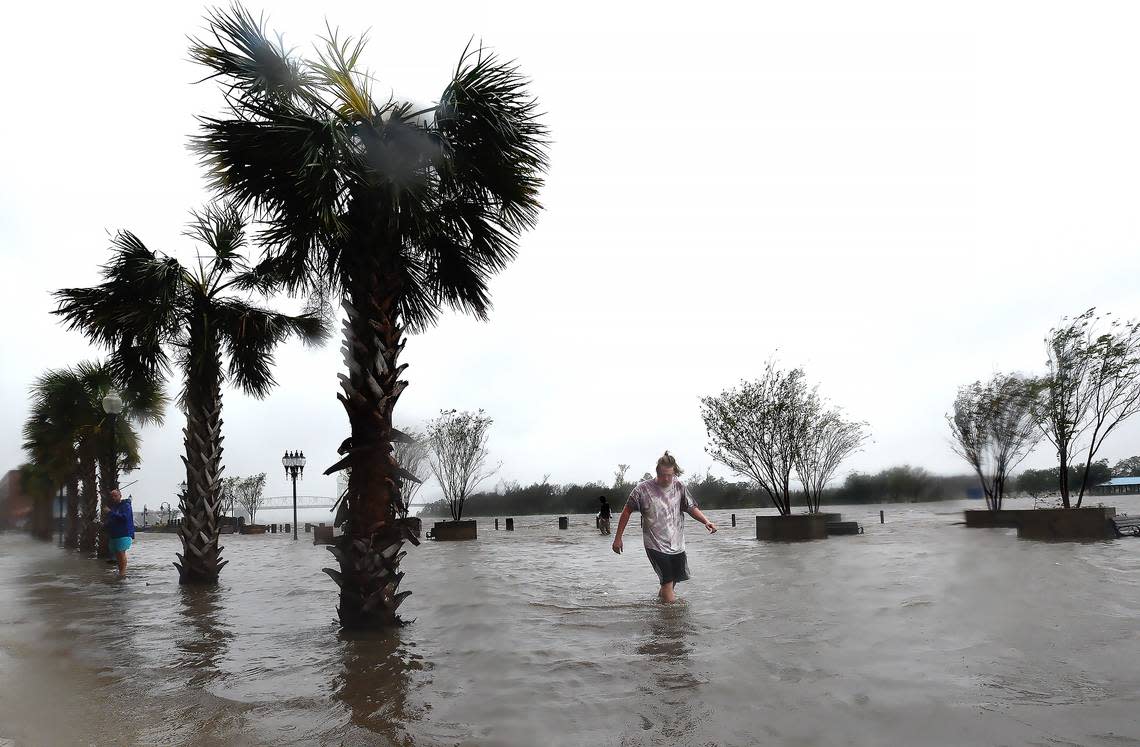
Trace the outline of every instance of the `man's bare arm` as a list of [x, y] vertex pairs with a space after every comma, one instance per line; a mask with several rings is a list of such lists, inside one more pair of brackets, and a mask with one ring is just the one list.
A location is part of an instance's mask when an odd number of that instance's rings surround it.
[[703, 514], [697, 506], [691, 506], [688, 512], [692, 517], [704, 525], [710, 534], [717, 531], [716, 525]]
[[632, 509], [627, 505], [622, 512], [619, 521], [612, 547], [613, 551], [618, 554], [622, 553], [623, 547], [622, 536], [632, 513]]

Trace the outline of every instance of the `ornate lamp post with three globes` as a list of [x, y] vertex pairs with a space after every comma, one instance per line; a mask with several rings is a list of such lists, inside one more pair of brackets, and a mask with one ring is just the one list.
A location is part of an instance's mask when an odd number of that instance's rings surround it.
[[306, 463], [306, 459], [303, 452], [289, 452], [287, 451], [282, 459], [282, 463], [285, 469], [287, 477], [291, 478], [293, 491], [293, 528], [294, 540], [298, 540], [297, 517], [297, 479], [302, 476], [304, 467]]

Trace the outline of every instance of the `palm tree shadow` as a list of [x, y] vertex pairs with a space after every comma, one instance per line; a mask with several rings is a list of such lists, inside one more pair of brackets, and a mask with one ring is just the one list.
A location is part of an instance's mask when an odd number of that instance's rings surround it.
[[412, 746], [414, 742], [408, 726], [422, 716], [422, 711], [409, 706], [409, 693], [413, 672], [426, 670], [430, 666], [404, 642], [401, 628], [375, 631], [356, 631], [342, 630], [339, 635], [344, 663], [343, 669], [334, 681], [334, 696], [347, 707], [351, 724], [383, 738], [385, 744]]
[[194, 688], [201, 688], [221, 677], [223, 672], [220, 666], [229, 652], [234, 635], [227, 626], [219, 622], [219, 614], [223, 609], [217, 586], [179, 585], [180, 602], [179, 613], [184, 622], [179, 628], [181, 633], [174, 643], [178, 654], [175, 664], [192, 672], [187, 684]]

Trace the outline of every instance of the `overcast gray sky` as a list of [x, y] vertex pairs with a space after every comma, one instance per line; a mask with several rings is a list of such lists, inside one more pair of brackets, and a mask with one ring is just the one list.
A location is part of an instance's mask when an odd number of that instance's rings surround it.
[[[835, 3], [685, 4], [682, 11], [660, 3], [375, 3], [251, 2], [292, 45], [306, 51], [328, 21], [351, 33], [372, 29], [367, 64], [396, 97], [433, 102], [471, 36], [518, 62], [531, 79], [554, 140], [541, 224], [522, 239], [520, 257], [492, 286], [495, 309], [487, 325], [452, 315], [405, 348], [409, 384], [396, 414], [405, 425], [421, 422], [441, 408], [483, 408], [496, 419], [491, 446], [505, 478], [561, 482], [609, 479], [619, 461], [641, 474], [666, 447], [690, 470], [709, 466], [697, 399], [759, 374], [768, 357], [805, 368], [827, 396], [870, 425], [875, 441], [843, 467], [867, 471], [906, 462], [941, 472], [964, 471], [948, 448], [944, 416], [959, 385], [1000, 370], [1040, 371], [1043, 334], [1061, 318], [1094, 305], [1128, 318], [1140, 315], [1137, 210], [1140, 187], [1139, 7], [1132, 3]], [[6, 107], [0, 122], [0, 248], [4, 261], [0, 463], [16, 467], [28, 387], [39, 372], [97, 355], [50, 316], [52, 289], [96, 283], [112, 231], [129, 227], [154, 248], [187, 258], [191, 245], [181, 234], [189, 210], [207, 199], [201, 175], [186, 147], [196, 115], [218, 110], [220, 95], [186, 59], [186, 36], [202, 29], [203, 3], [23, 3], [7, 12], [0, 57]], [[263, 402], [227, 391], [224, 412], [227, 474], [268, 473], [271, 496], [288, 492], [279, 457], [287, 449], [303, 449], [311, 461], [300, 492], [332, 495], [335, 481], [319, 476], [348, 430], [336, 393], [339, 344], [319, 351], [289, 345], [279, 352], [278, 388]], [[144, 464], [131, 491], [139, 504], [168, 500], [181, 478], [181, 416], [172, 410], [165, 427], [145, 431]], [[1103, 455], [1113, 459], [1140, 452], [1134, 423], [1108, 442]], [[1044, 466], [1052, 456], [1041, 448], [1029, 464]]]

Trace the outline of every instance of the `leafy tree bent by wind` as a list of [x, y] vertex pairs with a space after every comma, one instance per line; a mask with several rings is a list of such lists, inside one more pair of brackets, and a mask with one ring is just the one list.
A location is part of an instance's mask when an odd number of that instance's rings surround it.
[[179, 530], [183, 550], [175, 564], [182, 584], [215, 582], [225, 564], [218, 541], [222, 499], [222, 385], [228, 381], [252, 397], [264, 398], [275, 384], [272, 371], [274, 347], [293, 335], [311, 344], [323, 341], [328, 333], [318, 312], [288, 315], [256, 306], [247, 298], [253, 292], [268, 293], [276, 281], [267, 266], [250, 267], [244, 258], [245, 217], [233, 206], [211, 206], [193, 216], [188, 235], [204, 245], [207, 254], [188, 268], [174, 258], [149, 250], [137, 236], [124, 230], [114, 237], [112, 259], [102, 267], [103, 284], [90, 288], [76, 288], [57, 291], [58, 313], [70, 328], [82, 331], [90, 340], [111, 350], [110, 364], [120, 379], [137, 384], [160, 380], [176, 367], [183, 381], [177, 404], [187, 414], [184, 432], [186, 484], [179, 501], [184, 520]]
[[[160, 386], [143, 380], [133, 389], [126, 388], [106, 363], [82, 362], [73, 367], [48, 370], [36, 379], [31, 390], [30, 413], [24, 427], [24, 449], [30, 457], [58, 482], [67, 486], [68, 514], [65, 546], [93, 553], [99, 546], [99, 506], [108, 500], [113, 474], [136, 469], [139, 463], [139, 437], [131, 423], [160, 424], [163, 420], [167, 399]], [[115, 463], [110, 463], [111, 437], [109, 419], [102, 406], [102, 398], [113, 389], [120, 392], [124, 406], [118, 420], [115, 437]], [[82, 511], [82, 527], [78, 524], [80, 507]]]
[[466, 49], [436, 104], [423, 107], [374, 94], [374, 78], [360, 66], [366, 42], [330, 31], [313, 60], [296, 56], [238, 4], [208, 16], [208, 35], [192, 43], [191, 56], [221, 84], [227, 114], [203, 119], [195, 145], [218, 193], [252, 209], [267, 228], [263, 236], [266, 259], [295, 292], [334, 293], [346, 316], [343, 328], [344, 371], [338, 396], [349, 418], [350, 434], [337, 450], [344, 457], [325, 472], [351, 469], [335, 522], [346, 530], [331, 548], [340, 570], [325, 569], [340, 588], [339, 618], [345, 627], [372, 627], [399, 623], [398, 608], [409, 592], [398, 592], [403, 541], [419, 542], [401, 517], [401, 480], [413, 477], [394, 457], [393, 443], [410, 439], [393, 426], [393, 411], [406, 384], [400, 359], [405, 334], [429, 329], [447, 307], [486, 320], [490, 304], [488, 281], [516, 255], [518, 235], [535, 224], [540, 210], [538, 194], [547, 164], [547, 133], [519, 68], [482, 49]]
[[1042, 437], [1032, 412], [1037, 385], [1032, 381], [1013, 375], [996, 374], [988, 383], [976, 382], [960, 388], [953, 405], [953, 414], [946, 417], [953, 438], [952, 449], [969, 463], [977, 476], [984, 493], [988, 510], [1001, 510], [1004, 497], [1012, 483], [1010, 474], [1033, 450]]
[[[1087, 488], [1096, 483], [1091, 479], [1096, 456], [1106, 439], [1123, 422], [1140, 412], [1140, 321], [1109, 320], [1091, 308], [1075, 318], [1062, 320], [1060, 325], [1050, 330], [1046, 338], [1047, 373], [1037, 381], [1037, 394], [1033, 403], [1033, 414], [1043, 435], [1055, 448], [1058, 460], [1057, 479], [1063, 507], [1080, 506]], [[1073, 505], [1068, 477], [1072, 466], [1077, 466], [1082, 475]]]

